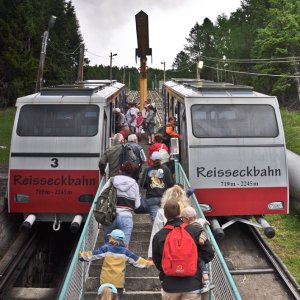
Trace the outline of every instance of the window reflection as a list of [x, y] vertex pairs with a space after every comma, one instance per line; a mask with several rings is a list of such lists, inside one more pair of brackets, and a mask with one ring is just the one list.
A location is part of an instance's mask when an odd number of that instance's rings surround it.
[[278, 130], [275, 112], [272, 106], [268, 105], [225, 105], [221, 104], [209, 105], [204, 105], [193, 105], [191, 109], [193, 133], [195, 137], [209, 137], [213, 138], [218, 137], [225, 137], [229, 138], [236, 137], [276, 137], [278, 134]]
[[93, 136], [97, 134], [98, 130], [99, 107], [95, 105], [26, 105], [21, 108], [17, 128], [17, 134], [21, 136]]

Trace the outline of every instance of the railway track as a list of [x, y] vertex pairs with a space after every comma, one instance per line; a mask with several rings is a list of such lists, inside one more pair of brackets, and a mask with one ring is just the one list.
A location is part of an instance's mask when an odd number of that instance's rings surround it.
[[224, 240], [219, 241], [220, 248], [228, 265], [230, 271], [240, 292], [243, 299], [259, 300], [264, 299], [272, 300], [285, 299], [300, 299], [299, 286], [273, 251], [268, 246], [257, 230], [244, 224], [240, 224], [236, 223], [230, 227], [226, 228]]
[[36, 249], [40, 241], [41, 235], [37, 230], [27, 233], [20, 233], [17, 238], [1, 261], [0, 266], [0, 299], [5, 299], [10, 296], [14, 285], [20, 275], [23, 271], [26, 265], [30, 259], [33, 253]]
[[54, 232], [49, 224], [40, 224], [38, 228], [27, 233], [20, 233], [19, 235], [0, 262], [0, 299], [45, 299], [56, 299], [57, 295], [64, 280], [65, 275], [69, 262], [70, 257], [72, 257], [76, 247], [80, 233], [75, 235], [70, 233], [69, 226], [63, 226], [59, 232]]

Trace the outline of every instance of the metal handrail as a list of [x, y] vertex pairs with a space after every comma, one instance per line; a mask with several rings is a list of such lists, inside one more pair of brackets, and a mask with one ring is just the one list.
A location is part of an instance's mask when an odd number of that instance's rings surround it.
[[[99, 187], [96, 194], [92, 205], [88, 215], [83, 229], [78, 243], [67, 274], [62, 288], [60, 294], [58, 298], [60, 300], [64, 300], [71, 299], [69, 300], [80, 299], [84, 296], [83, 295], [84, 288], [86, 276], [88, 271], [88, 267], [85, 267], [86, 264], [82, 264], [78, 259], [80, 251], [86, 247], [82, 246], [86, 244], [86, 238], [90, 229], [92, 222], [95, 222], [93, 212], [95, 206], [101, 190], [106, 180], [105, 176], [103, 176], [100, 182]], [[72, 279], [76, 276], [80, 276], [80, 282], [76, 281], [76, 288], [74, 292], [69, 290], [72, 289], [71, 285]], [[79, 264], [84, 266], [81, 274], [76, 274], [76, 269]], [[78, 295], [73, 295], [72, 293], [71, 297], [68, 293], [70, 293], [73, 292]], [[95, 234], [94, 238], [97, 239], [98, 234]], [[99, 227], [98, 230], [99, 232]]]

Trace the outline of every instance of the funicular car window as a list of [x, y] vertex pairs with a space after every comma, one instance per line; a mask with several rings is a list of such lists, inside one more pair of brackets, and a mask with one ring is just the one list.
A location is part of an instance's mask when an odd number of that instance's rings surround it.
[[193, 133], [195, 137], [204, 138], [226, 138], [249, 137], [276, 137], [278, 134], [277, 122], [275, 112], [272, 106], [268, 105], [244, 105], [238, 104], [234, 105], [230, 104], [226, 105], [220, 104], [200, 104], [191, 106], [192, 124]]
[[95, 105], [26, 105], [21, 108], [17, 128], [17, 134], [20, 136], [93, 136], [97, 134], [98, 130], [99, 107]]

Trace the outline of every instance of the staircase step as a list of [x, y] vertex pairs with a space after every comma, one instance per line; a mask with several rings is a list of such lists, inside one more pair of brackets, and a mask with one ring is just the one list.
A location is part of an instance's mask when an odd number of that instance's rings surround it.
[[[132, 230], [132, 235], [131, 239], [136, 239], [136, 237], [137, 235], [141, 235], [146, 237], [149, 236], [149, 240], [150, 239], [152, 228], [152, 224], [144, 223], [140, 223], [138, 224], [134, 224], [133, 231]], [[101, 229], [100, 230], [97, 238], [97, 242], [98, 241], [102, 242], [103, 240], [103, 233]], [[137, 232], [139, 233], [136, 234], [136, 232]]]
[[[143, 291], [135, 291], [137, 292], [131, 291], [132, 292], [125, 291], [123, 295], [123, 300], [142, 300], [140, 299], [147, 300], [161, 300], [161, 292], [159, 291], [153, 291], [155, 292], [147, 291], [149, 292]], [[84, 299], [87, 300], [95, 300], [97, 296], [97, 293], [95, 292], [86, 292], [85, 295]]]
[[[130, 241], [129, 246], [129, 248], [130, 250], [138, 255], [140, 254], [138, 253], [144, 252], [144, 253], [148, 251], [149, 243], [149, 239], [146, 243], [146, 241]], [[101, 242], [96, 242], [95, 248], [101, 247], [100, 246], [104, 244]]]
[[[160, 291], [161, 287], [160, 281], [158, 277], [126, 277], [125, 281], [125, 285], [126, 291]], [[89, 277], [86, 282], [86, 291], [97, 291], [99, 284], [99, 278], [98, 276], [96, 277]]]
[[147, 300], [153, 300], [162, 299], [161, 296], [161, 292], [160, 290], [158, 291], [148, 291], [150, 292], [142, 291], [133, 291], [125, 292], [124, 295], [123, 299], [126, 300], [142, 300], [140, 299]]
[[[126, 267], [126, 270], [125, 275], [129, 277], [140, 277], [138, 276], [145, 277], [158, 277], [159, 273], [155, 266], [148, 268], [137, 268], [133, 266], [128, 264]], [[97, 261], [92, 263], [90, 266], [89, 272], [89, 276], [94, 277], [98, 277], [100, 274], [103, 260], [100, 261]]]
[[[130, 241], [138, 241], [149, 242], [151, 235], [151, 231], [145, 231], [136, 229], [132, 232]], [[103, 243], [103, 236], [102, 232], [100, 232], [97, 239], [97, 243]]]
[[151, 235], [151, 231], [145, 232], [147, 231], [141, 231], [137, 229], [133, 231], [131, 237], [130, 241], [144, 241], [149, 243], [149, 242]]
[[139, 224], [140, 223], [144, 224], [146, 223], [150, 225], [152, 227], [151, 223], [151, 219], [150, 214], [134, 214], [133, 217], [133, 221], [135, 226]]

